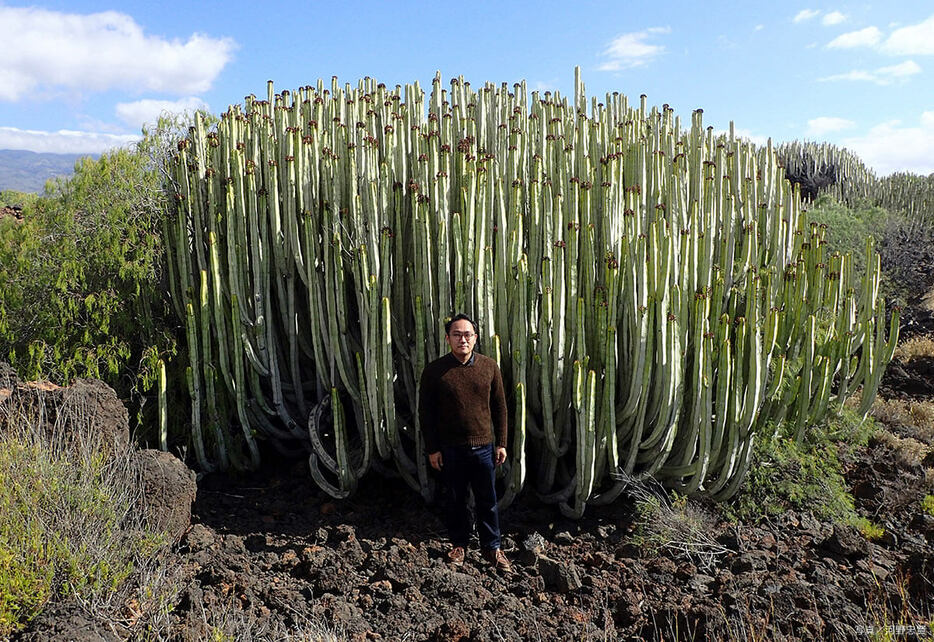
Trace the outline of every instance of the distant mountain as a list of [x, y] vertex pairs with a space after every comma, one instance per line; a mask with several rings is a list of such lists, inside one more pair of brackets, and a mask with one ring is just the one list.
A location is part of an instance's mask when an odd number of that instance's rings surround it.
[[89, 154], [66, 154], [40, 153], [18, 150], [0, 150], [0, 190], [11, 190], [41, 193], [47, 180], [57, 176], [70, 176], [73, 172], [76, 160]]

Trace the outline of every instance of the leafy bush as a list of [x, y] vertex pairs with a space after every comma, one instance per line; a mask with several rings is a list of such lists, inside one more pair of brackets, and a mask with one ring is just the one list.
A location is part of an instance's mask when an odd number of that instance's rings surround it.
[[[48, 182], [45, 195], [23, 201], [22, 220], [0, 217], [0, 354], [25, 380], [47, 379], [63, 385], [77, 377], [98, 377], [114, 388], [142, 424], [154, 433], [153, 404], [143, 413], [146, 396], [157, 380], [159, 358], [170, 359], [175, 353], [178, 322], [171, 314], [164, 288], [164, 252], [162, 237], [165, 202], [162, 160], [187, 119], [180, 117], [162, 119], [158, 128], [147, 132], [137, 148], [113, 150], [97, 159], [85, 158], [77, 161], [73, 177]], [[184, 381], [184, 375], [169, 364], [170, 379]], [[170, 399], [170, 407], [184, 407]]]
[[[61, 417], [50, 426], [37, 411], [7, 402], [0, 416], [0, 525], [0, 639], [25, 626], [52, 599], [76, 600], [95, 613], [135, 570], [137, 560], [147, 560], [167, 543], [163, 535], [149, 529], [142, 518], [139, 471], [128, 447], [104, 443], [99, 431], [92, 430], [86, 416]], [[61, 428], [69, 425], [67, 435]]]
[[852, 199], [850, 206], [826, 194], [816, 199], [809, 209], [810, 220], [827, 226], [827, 240], [830, 250], [842, 253], [851, 252], [854, 257], [854, 266], [858, 273], [864, 270], [866, 261], [866, 238], [871, 237], [874, 241], [875, 250], [880, 254], [882, 270], [882, 292], [885, 298], [898, 305], [903, 305], [914, 294], [927, 291], [934, 282], [934, 275], [923, 267], [934, 254], [934, 224], [920, 224], [917, 217], [898, 210], [891, 210], [879, 205], [872, 205], [865, 199]]
[[0, 349], [25, 379], [44, 377], [63, 383], [77, 376], [102, 378], [113, 384], [133, 357], [138, 363], [148, 340], [156, 337], [154, 318], [161, 310], [158, 283], [161, 276], [160, 199], [155, 175], [147, 167], [147, 159], [136, 153], [121, 149], [94, 160], [86, 157], [77, 163], [74, 177], [50, 184], [51, 192], [23, 209], [23, 223], [0, 222], [0, 278], [5, 284], [0, 296]]

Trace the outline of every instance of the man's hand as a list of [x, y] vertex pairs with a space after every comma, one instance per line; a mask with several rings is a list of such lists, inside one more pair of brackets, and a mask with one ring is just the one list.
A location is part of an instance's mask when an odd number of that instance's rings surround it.
[[440, 471], [443, 464], [442, 459], [442, 455], [440, 451], [433, 453], [429, 454], [429, 460], [430, 464], [435, 470]]
[[507, 452], [506, 448], [502, 447], [497, 447], [495, 451], [495, 465], [498, 466], [502, 464], [506, 461], [507, 457]]

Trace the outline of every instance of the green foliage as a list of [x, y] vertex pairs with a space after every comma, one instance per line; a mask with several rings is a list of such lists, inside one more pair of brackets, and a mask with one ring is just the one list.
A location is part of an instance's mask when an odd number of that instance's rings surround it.
[[934, 516], [934, 495], [926, 495], [923, 499], [921, 503], [921, 507], [923, 511], [932, 516]]
[[852, 411], [844, 409], [827, 420], [820, 430], [812, 431], [807, 439], [800, 443], [784, 435], [780, 429], [774, 439], [761, 439], [756, 445], [753, 464], [744, 488], [724, 510], [731, 519], [755, 522], [764, 517], [777, 515], [789, 510], [809, 511], [819, 518], [854, 525], [868, 537], [874, 539], [881, 536], [880, 529], [856, 513], [853, 499], [843, 475], [843, 464], [850, 456], [853, 449], [865, 446], [876, 427], [871, 420], [864, 421]]
[[90, 434], [72, 440], [37, 419], [21, 415], [6, 423], [0, 423], [0, 535], [0, 639], [22, 627], [38, 614], [50, 599], [75, 597], [89, 603], [112, 592], [123, 583], [134, 569], [134, 560], [147, 557], [166, 544], [163, 536], [146, 529], [139, 516], [138, 476], [128, 450], [104, 446]]
[[34, 202], [39, 197], [33, 193], [20, 192], [15, 190], [0, 190], [0, 207], [15, 207], [13, 206], [23, 207]]
[[830, 252], [852, 253], [857, 272], [863, 272], [866, 264], [866, 237], [872, 237], [878, 246], [883, 240], [889, 215], [887, 211], [880, 207], [866, 205], [855, 207], [850, 207], [826, 195], [818, 198], [809, 209], [809, 216], [812, 221], [828, 226], [826, 238]]
[[751, 469], [745, 486], [729, 509], [731, 516], [741, 520], [755, 521], [762, 516], [778, 515], [788, 510], [809, 510], [822, 519], [838, 520], [851, 514], [854, 509], [852, 497], [848, 494], [842, 475], [837, 450], [830, 443], [816, 444], [798, 444], [792, 439], [778, 437], [774, 439], [765, 439], [756, 444], [755, 463]]
[[163, 120], [164, 128], [149, 132], [136, 149], [116, 149], [95, 160], [87, 157], [77, 161], [73, 177], [48, 182], [45, 195], [25, 203], [22, 221], [0, 218], [0, 359], [9, 361], [24, 379], [48, 379], [62, 385], [77, 377], [97, 377], [110, 384], [135, 411], [140, 422], [146, 394], [156, 381], [158, 360], [175, 354], [174, 328], [162, 287], [164, 265], [162, 231], [165, 206], [159, 157], [175, 129]]
[[875, 541], [881, 539], [885, 533], [884, 528], [865, 517], [857, 517], [854, 522], [854, 524], [863, 535], [867, 539]]

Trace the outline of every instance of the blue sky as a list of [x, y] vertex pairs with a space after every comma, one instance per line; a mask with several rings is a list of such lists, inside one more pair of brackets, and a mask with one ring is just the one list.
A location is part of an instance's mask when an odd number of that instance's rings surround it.
[[131, 140], [164, 108], [179, 111], [205, 105], [217, 113], [251, 93], [264, 94], [266, 80], [273, 79], [278, 89], [290, 89], [336, 75], [345, 83], [368, 75], [390, 85], [418, 80], [426, 87], [438, 69], [446, 80], [461, 74], [473, 83], [527, 81], [531, 89], [572, 91], [574, 65], [580, 65], [589, 96], [618, 90], [633, 99], [644, 93], [652, 104], [670, 104], [684, 121], [695, 108], [704, 108], [705, 123], [724, 130], [732, 119], [738, 131], [757, 141], [815, 140], [832, 142], [852, 149], [881, 175], [895, 171], [934, 172], [934, 3], [929, 1], [768, 3], [713, 0], [538, 2], [288, 2], [175, 0], [116, 2], [85, 0], [23, 2], [0, 0], [0, 149], [93, 153]]

